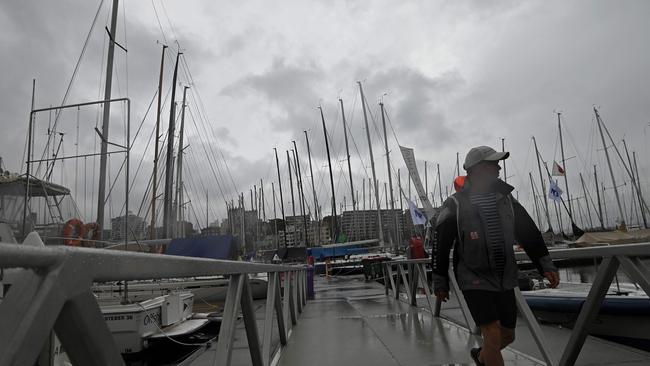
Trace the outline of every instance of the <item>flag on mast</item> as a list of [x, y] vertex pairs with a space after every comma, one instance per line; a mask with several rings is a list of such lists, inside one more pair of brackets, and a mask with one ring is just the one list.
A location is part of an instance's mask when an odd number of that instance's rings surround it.
[[559, 202], [562, 200], [561, 196], [563, 193], [558, 184], [557, 181], [550, 180], [550, 185], [548, 194], [550, 199], [554, 201]]
[[563, 176], [565, 175], [565, 171], [563, 167], [559, 165], [555, 160], [554, 162], [552, 172], [552, 176]]
[[425, 225], [427, 221], [427, 220], [423, 212], [416, 206], [414, 202], [409, 199], [408, 202], [411, 215], [412, 221], [414, 225]]

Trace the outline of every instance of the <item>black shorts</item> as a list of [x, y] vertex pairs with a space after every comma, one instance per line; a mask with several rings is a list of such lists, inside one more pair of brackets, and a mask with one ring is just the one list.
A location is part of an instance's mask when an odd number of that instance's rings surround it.
[[462, 291], [472, 316], [478, 326], [483, 326], [498, 320], [503, 327], [514, 329], [516, 327], [517, 313], [517, 309], [514, 289], [501, 292], [482, 290], [470, 290]]

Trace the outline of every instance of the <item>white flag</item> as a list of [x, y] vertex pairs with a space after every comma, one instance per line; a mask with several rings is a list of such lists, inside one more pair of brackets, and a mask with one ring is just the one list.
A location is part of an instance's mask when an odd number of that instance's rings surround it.
[[549, 197], [552, 200], [559, 202], [562, 200], [561, 196], [563, 192], [559, 187], [557, 181], [550, 180]]
[[414, 225], [425, 225], [427, 221], [426, 217], [425, 216], [419, 208], [410, 200], [408, 200], [412, 221]]
[[417, 168], [416, 161], [414, 156], [414, 152], [412, 148], [408, 148], [400, 145], [400, 150], [408, 170], [410, 176], [419, 198], [422, 203], [424, 211], [429, 218], [434, 217], [434, 212], [433, 207], [430, 202], [426, 194], [426, 192], [422, 184]]
[[561, 167], [555, 160], [553, 165], [552, 172], [552, 176], [563, 176], [565, 175], [565, 171], [563, 167]]

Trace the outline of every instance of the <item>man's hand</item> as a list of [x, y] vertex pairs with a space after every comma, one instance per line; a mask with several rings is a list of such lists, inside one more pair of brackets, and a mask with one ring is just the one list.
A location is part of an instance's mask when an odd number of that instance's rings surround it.
[[449, 298], [449, 296], [448, 291], [444, 290], [434, 290], [434, 294], [437, 298], [439, 300], [443, 302], [446, 302]]
[[544, 275], [545, 277], [550, 283], [549, 287], [552, 288], [556, 288], [559, 284], [560, 281], [559, 274], [558, 272], [544, 272]]

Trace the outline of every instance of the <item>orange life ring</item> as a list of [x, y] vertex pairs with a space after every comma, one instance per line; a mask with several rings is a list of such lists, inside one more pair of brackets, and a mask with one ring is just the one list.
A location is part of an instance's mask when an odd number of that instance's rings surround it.
[[95, 246], [95, 242], [91, 242], [99, 240], [100, 236], [100, 229], [99, 224], [95, 222], [90, 223], [85, 224], [84, 229], [85, 227], [85, 233], [84, 237], [86, 240], [90, 240], [92, 241], [88, 243], [88, 246]]
[[62, 231], [62, 235], [65, 239], [64, 240], [64, 245], [76, 246], [80, 246], [85, 235], [86, 229], [82, 221], [76, 218], [72, 218], [66, 222], [64, 226]]

